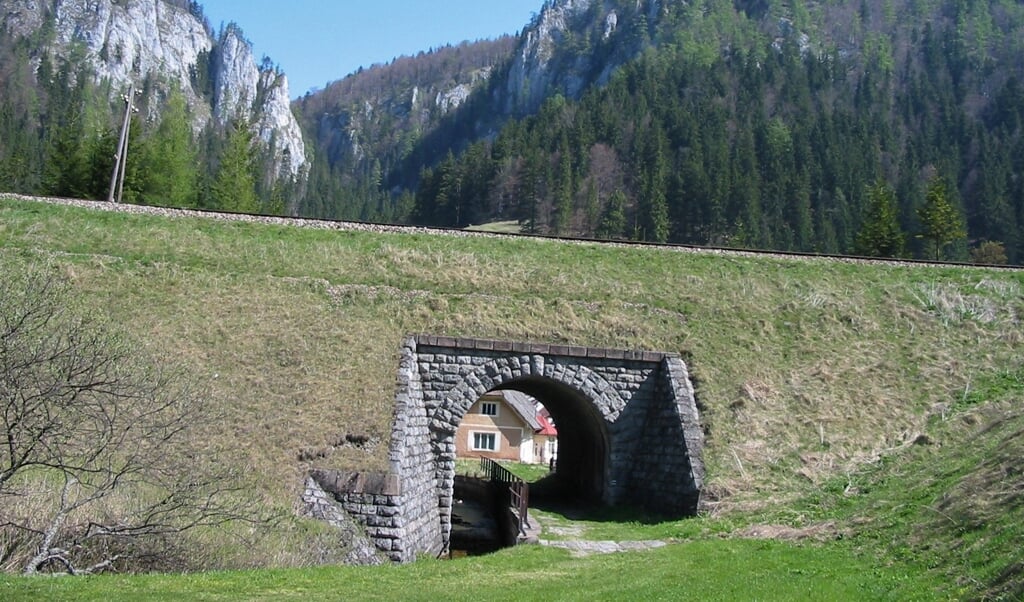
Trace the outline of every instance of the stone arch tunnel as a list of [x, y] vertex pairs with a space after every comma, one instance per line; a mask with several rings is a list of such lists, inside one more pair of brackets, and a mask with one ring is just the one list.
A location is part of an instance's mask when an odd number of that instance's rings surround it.
[[371, 477], [355, 474], [318, 477], [352, 515], [363, 522], [371, 539], [395, 561], [412, 561], [420, 554], [444, 554], [449, 544], [455, 475], [455, 433], [463, 417], [481, 396], [493, 390], [514, 389], [536, 398], [548, 408], [559, 428], [559, 474], [573, 490], [609, 505], [630, 504], [673, 516], [695, 514], [704, 477], [702, 457], [703, 437], [692, 386], [685, 363], [675, 354], [419, 335], [405, 339], [401, 349], [388, 474]]

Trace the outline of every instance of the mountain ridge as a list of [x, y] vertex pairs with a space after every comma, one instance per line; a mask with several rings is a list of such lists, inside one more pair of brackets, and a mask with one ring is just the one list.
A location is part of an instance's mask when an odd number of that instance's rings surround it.
[[[1019, 5], [1002, 0], [983, 2], [809, 2], [549, 0], [520, 35], [515, 51], [494, 67], [490, 80], [409, 149], [400, 149], [401, 165], [375, 173], [374, 204], [409, 222], [453, 226], [514, 219], [533, 231], [832, 252], [858, 252], [857, 233], [864, 227], [869, 185], [881, 182], [893, 189], [907, 254], [926, 255], [919, 213], [929, 187], [943, 182], [965, 224], [967, 237], [941, 245], [948, 255], [965, 259], [970, 247], [997, 240], [1012, 258], [1022, 255], [1021, 165], [998, 158], [1000, 149], [1013, 158], [1021, 142], [1017, 99], [1023, 71], [1024, 13]], [[640, 148], [642, 139], [660, 135], [657, 148]]]

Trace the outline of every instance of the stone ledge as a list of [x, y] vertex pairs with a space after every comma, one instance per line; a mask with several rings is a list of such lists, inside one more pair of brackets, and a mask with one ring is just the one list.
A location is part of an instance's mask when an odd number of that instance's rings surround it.
[[368, 494], [386, 496], [398, 496], [401, 492], [400, 480], [398, 475], [381, 473], [367, 473], [331, 470], [315, 469], [310, 472], [310, 476], [317, 481], [324, 490], [336, 496], [344, 496], [352, 494]]
[[667, 358], [676, 358], [678, 354], [662, 352], [599, 348], [566, 345], [465, 338], [421, 334], [412, 336], [417, 346], [435, 347], [462, 350], [509, 352], [528, 354], [550, 355], [566, 357], [636, 361], [657, 363]]

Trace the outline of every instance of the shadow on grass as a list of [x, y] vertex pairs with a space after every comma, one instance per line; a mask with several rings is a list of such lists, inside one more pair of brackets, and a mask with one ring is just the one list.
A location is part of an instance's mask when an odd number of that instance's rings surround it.
[[653, 512], [637, 506], [627, 505], [610, 506], [580, 496], [570, 483], [558, 478], [558, 474], [551, 474], [530, 484], [530, 506], [539, 510], [559, 515], [569, 520], [605, 523], [631, 523], [645, 525], [654, 525], [678, 521], [680, 517], [675, 517]]

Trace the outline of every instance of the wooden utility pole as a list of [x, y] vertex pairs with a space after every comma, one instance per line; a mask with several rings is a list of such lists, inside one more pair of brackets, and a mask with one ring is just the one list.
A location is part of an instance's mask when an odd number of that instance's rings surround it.
[[133, 110], [134, 84], [130, 84], [128, 94], [124, 98], [126, 103], [125, 114], [119, 140], [117, 153], [107, 201], [121, 203], [124, 183], [127, 157], [130, 123], [130, 118]]

